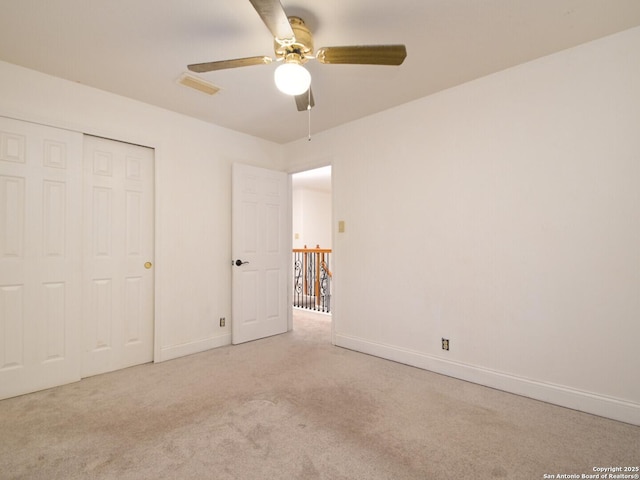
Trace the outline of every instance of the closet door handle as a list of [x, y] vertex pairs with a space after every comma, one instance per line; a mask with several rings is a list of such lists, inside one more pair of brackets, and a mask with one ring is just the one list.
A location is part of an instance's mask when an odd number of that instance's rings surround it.
[[245, 262], [239, 259], [238, 258], [235, 262], [236, 267], [237, 266], [240, 266], [244, 264], [248, 264], [250, 262]]

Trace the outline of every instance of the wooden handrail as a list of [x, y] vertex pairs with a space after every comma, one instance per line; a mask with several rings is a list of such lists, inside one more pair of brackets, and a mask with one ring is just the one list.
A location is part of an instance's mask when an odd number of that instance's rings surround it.
[[332, 249], [324, 249], [316, 248], [312, 249], [304, 248], [302, 249], [292, 249], [293, 254], [294, 253], [332, 253]]

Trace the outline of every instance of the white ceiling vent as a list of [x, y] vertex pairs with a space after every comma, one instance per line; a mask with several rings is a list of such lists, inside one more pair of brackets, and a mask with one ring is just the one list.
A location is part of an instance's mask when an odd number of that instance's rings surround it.
[[219, 92], [220, 88], [215, 85], [204, 80], [200, 78], [194, 76], [187, 73], [183, 73], [181, 77], [177, 80], [180, 84], [194, 89], [209, 95], [213, 95]]

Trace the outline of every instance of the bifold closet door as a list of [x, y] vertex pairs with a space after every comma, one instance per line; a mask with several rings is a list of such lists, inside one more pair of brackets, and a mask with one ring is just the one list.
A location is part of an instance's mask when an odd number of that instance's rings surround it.
[[0, 398], [6, 398], [76, 381], [82, 377], [153, 361], [153, 244], [154, 240], [153, 177], [154, 153], [152, 149], [84, 135], [76, 132], [0, 117]]
[[82, 134], [16, 120], [0, 117], [0, 398], [6, 398], [80, 380], [81, 287], [82, 235], [81, 229], [82, 207]]
[[154, 283], [153, 264], [154, 229], [153, 172], [154, 153], [152, 149], [86, 135], [84, 146], [84, 231], [85, 235], [83, 289], [84, 354], [82, 372], [83, 377], [98, 374], [152, 361], [154, 325], [153, 300]]

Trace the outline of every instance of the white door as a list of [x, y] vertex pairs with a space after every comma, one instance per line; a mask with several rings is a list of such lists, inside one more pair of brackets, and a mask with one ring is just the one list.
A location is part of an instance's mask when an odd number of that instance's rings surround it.
[[82, 134], [0, 117], [0, 399], [80, 380], [80, 355], [79, 342], [81, 291], [81, 219], [82, 191], [81, 184]]
[[288, 177], [285, 173], [234, 163], [232, 173], [232, 343], [236, 344], [286, 332], [288, 327], [288, 287], [291, 256], [290, 219]]
[[83, 296], [84, 352], [82, 377], [88, 376], [153, 361], [153, 247], [154, 235], [153, 168], [154, 154], [152, 149], [85, 135], [84, 156], [84, 255]]

